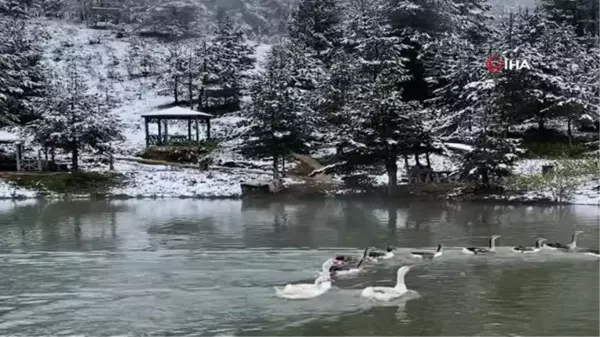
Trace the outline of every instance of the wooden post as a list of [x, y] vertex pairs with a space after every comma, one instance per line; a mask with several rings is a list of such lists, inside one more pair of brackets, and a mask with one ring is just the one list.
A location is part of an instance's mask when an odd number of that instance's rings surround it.
[[21, 171], [21, 150], [22, 150], [20, 141], [14, 144], [16, 144], [16, 161], [17, 171]]
[[206, 118], [206, 140], [210, 140], [211, 136], [211, 129], [210, 118]]
[[147, 118], [144, 118], [145, 130], [146, 143], [146, 147], [149, 147], [150, 143], [149, 134], [149, 122]]
[[191, 119], [188, 119], [188, 141], [192, 141], [193, 140], [192, 137], [192, 123]]
[[199, 124], [198, 120], [195, 120], [195, 124], [196, 138], [196, 142], [199, 142]]
[[157, 123], [158, 125], [158, 135], [157, 140], [158, 144], [156, 145], [161, 145], [162, 143], [162, 124], [162, 120], [158, 119]]
[[38, 151], [38, 169], [40, 172], [43, 171], [42, 158], [41, 152], [43, 151], [39, 150]]

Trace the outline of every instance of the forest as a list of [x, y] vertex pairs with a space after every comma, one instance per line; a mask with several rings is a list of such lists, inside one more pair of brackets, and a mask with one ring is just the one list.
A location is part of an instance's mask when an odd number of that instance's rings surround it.
[[[72, 154], [74, 170], [81, 151], [114, 151], [110, 145], [124, 137], [114, 108], [120, 103], [113, 98], [115, 74], [98, 74], [93, 89], [82, 77], [89, 72], [83, 59], [69, 56], [66, 69], [59, 73], [44, 66], [39, 37], [44, 33], [36, 23], [40, 17], [81, 22], [97, 28], [114, 30], [117, 36], [133, 34], [168, 44], [168, 53], [159, 57], [142, 41], [130, 50], [127, 59], [128, 78], [160, 77], [161, 90], [176, 103], [219, 116], [234, 113], [244, 117], [239, 136], [244, 140], [242, 154], [252, 158], [271, 158], [276, 178], [282, 160], [291, 153], [308, 153], [326, 144], [338, 148], [335, 164], [327, 166], [324, 172], [346, 172], [384, 168], [388, 175], [390, 191], [397, 185], [398, 164], [412, 159], [429, 166], [429, 155], [442, 152], [445, 142], [468, 144], [472, 149], [461, 158], [461, 177], [487, 185], [496, 184], [509, 175], [516, 160], [525, 155], [524, 141], [549, 142], [564, 136], [568, 157], [597, 151], [597, 138], [583, 142], [574, 135], [579, 129], [598, 133], [598, 105], [600, 76], [598, 2], [591, 0], [540, 0], [535, 8], [521, 8], [504, 15], [495, 14], [486, 0], [300, 0], [294, 3], [276, 0], [230, 1], [166, 1], [0, 0], [0, 70], [0, 122], [4, 125], [19, 125], [39, 139]], [[484, 64], [490, 55], [526, 62], [530, 67], [490, 72]], [[257, 72], [249, 39], [270, 41], [271, 48]]]

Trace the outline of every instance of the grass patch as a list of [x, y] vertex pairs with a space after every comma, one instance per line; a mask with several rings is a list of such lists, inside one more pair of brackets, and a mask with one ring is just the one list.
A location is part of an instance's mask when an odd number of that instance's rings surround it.
[[114, 173], [84, 172], [62, 172], [58, 173], [30, 173], [10, 175], [5, 175], [3, 178], [17, 186], [43, 192], [50, 192], [64, 194], [103, 194], [109, 192], [111, 188], [122, 186], [125, 182], [125, 178], [122, 174]]
[[198, 142], [192, 141], [176, 141], [170, 142], [162, 146], [154, 146], [147, 148], [137, 156], [145, 159], [158, 160], [179, 163], [197, 163], [199, 159], [214, 151], [218, 146], [219, 142], [215, 140], [207, 140]]
[[575, 159], [584, 158], [585, 154], [594, 150], [594, 146], [590, 145], [590, 142], [581, 140], [574, 140], [572, 144], [567, 141], [550, 141], [542, 142], [535, 141], [523, 142], [522, 146], [526, 150], [525, 154], [520, 157], [528, 159], [543, 158], [553, 159], [568, 158]]
[[553, 170], [545, 174], [539, 173], [531, 175], [515, 175], [506, 179], [504, 185], [507, 190], [516, 192], [537, 191], [547, 191], [551, 193], [554, 200], [560, 202], [566, 201], [571, 198], [574, 193], [581, 184], [592, 177], [596, 177], [600, 169], [600, 162], [596, 159], [583, 159], [579, 160], [560, 160], [552, 162]]
[[581, 137], [574, 137], [570, 142], [567, 135], [560, 131], [551, 129], [546, 129], [541, 132], [536, 129], [530, 129], [517, 133], [512, 133], [508, 136], [523, 139], [521, 146], [526, 152], [519, 157], [526, 159], [546, 158], [547, 159], [566, 159], [564, 158], [576, 159], [585, 158], [585, 154], [597, 149], [597, 145], [593, 144], [598, 138], [596, 133]]

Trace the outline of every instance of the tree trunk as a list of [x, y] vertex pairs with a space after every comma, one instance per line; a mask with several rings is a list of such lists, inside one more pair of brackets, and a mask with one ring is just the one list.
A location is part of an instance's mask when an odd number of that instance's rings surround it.
[[483, 184], [487, 187], [491, 184], [490, 183], [488, 172], [487, 169], [483, 169], [481, 174], [482, 176], [482, 180]]
[[190, 109], [193, 110], [193, 78], [191, 75], [188, 80], [188, 85], [189, 103]]
[[276, 156], [273, 156], [273, 180], [275, 180], [279, 179], [278, 163], [278, 159], [280, 159]]
[[430, 170], [432, 168], [431, 165], [430, 157], [430, 153], [428, 152], [425, 153], [426, 157], [427, 166]]
[[282, 156], [282, 177], [285, 177], [286, 173], [285, 162], [286, 164], [285, 157], [286, 156]]
[[75, 140], [73, 141], [72, 156], [72, 171], [77, 171], [78, 169], [78, 150], [77, 141]]
[[568, 117], [568, 126], [567, 124], [568, 132], [569, 146], [572, 147], [572, 139], [573, 141], [572, 132], [572, 122], [570, 117]]
[[392, 196], [394, 192], [397, 185], [397, 173], [398, 169], [396, 159], [395, 157], [391, 158], [388, 158], [387, 162], [386, 163], [386, 169], [388, 177], [388, 193], [391, 197]]
[[538, 131], [541, 135], [542, 134], [545, 128], [545, 118], [543, 116], [539, 116], [538, 119]]
[[417, 167], [420, 167], [421, 165], [419, 159], [419, 154], [417, 153], [415, 153], [415, 163]]
[[175, 76], [174, 81], [174, 98], [176, 105], [179, 101], [179, 94], [178, 92], [179, 80], [177, 76]]

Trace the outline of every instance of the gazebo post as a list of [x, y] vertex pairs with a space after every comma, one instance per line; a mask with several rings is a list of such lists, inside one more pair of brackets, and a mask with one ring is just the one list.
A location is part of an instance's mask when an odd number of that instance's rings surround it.
[[168, 143], [169, 140], [168, 135], [168, 119], [165, 119], [164, 122], [164, 127], [165, 131], [164, 138], [164, 142], [165, 144]]
[[188, 119], [188, 141], [192, 141], [192, 120], [190, 119]]
[[196, 142], [199, 142], [199, 123], [197, 119], [195, 121], [196, 137]]
[[145, 131], [146, 147], [149, 147], [150, 143], [149, 134], [149, 123], [148, 118], [144, 118], [145, 127]]
[[205, 120], [206, 124], [206, 140], [210, 140], [211, 136], [211, 129], [210, 118], [206, 118]]
[[17, 142], [15, 143], [16, 147], [16, 161], [17, 171], [21, 171], [21, 153], [22, 151], [21, 142]]
[[157, 140], [158, 144], [156, 145], [161, 145], [162, 143], [162, 121], [159, 117], [159, 119], [157, 119], [158, 129], [158, 135]]

